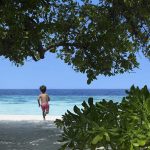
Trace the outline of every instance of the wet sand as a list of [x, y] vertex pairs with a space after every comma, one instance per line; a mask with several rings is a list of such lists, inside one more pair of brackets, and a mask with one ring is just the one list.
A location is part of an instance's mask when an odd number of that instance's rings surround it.
[[11, 119], [0, 120], [0, 150], [57, 150], [60, 148], [61, 144], [57, 141], [59, 138], [60, 134], [62, 131], [56, 128], [56, 127], [53, 122], [53, 120], [49, 120], [45, 121], [41, 120], [36, 120], [36, 118], [33, 119], [35, 120], [19, 120], [18, 118], [17, 122], [15, 119], [9, 120]]

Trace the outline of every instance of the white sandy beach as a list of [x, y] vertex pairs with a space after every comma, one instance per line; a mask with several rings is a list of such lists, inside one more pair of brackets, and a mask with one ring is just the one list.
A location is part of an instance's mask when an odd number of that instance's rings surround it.
[[[42, 115], [0, 115], [0, 121], [42, 121], [43, 120]], [[61, 119], [61, 116], [51, 116], [47, 115], [46, 118], [46, 120], [51, 121], [55, 121], [57, 119]]]
[[56, 119], [60, 119], [62, 117], [58, 116], [47, 116], [46, 119], [48, 120], [44, 121], [41, 116], [25, 115], [0, 115], [0, 150], [57, 150], [59, 149], [61, 145], [58, 141], [60, 135], [62, 131], [56, 128], [55, 124], [52, 122]]

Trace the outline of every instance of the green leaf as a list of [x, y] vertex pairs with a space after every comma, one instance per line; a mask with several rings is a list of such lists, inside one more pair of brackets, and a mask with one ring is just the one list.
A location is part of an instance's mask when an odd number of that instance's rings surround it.
[[138, 147], [139, 147], [139, 143], [133, 143], [133, 146]]
[[66, 143], [62, 145], [60, 149], [59, 147], [59, 150], [65, 150], [67, 148], [68, 144], [69, 143]]
[[109, 137], [108, 133], [105, 132], [104, 134], [106, 137], [106, 141], [110, 141], [110, 137]]
[[134, 150], [133, 147], [132, 143], [130, 146], [130, 150]]
[[104, 136], [98, 135], [94, 137], [92, 141], [92, 144], [95, 145], [103, 139], [103, 137]]
[[139, 140], [138, 143], [140, 146], [144, 146], [146, 144], [146, 140]]
[[147, 110], [148, 108], [149, 114], [150, 112], [150, 95], [146, 100]]
[[91, 106], [93, 106], [93, 98], [91, 96], [88, 100], [88, 104]]
[[81, 114], [81, 112], [79, 108], [75, 105], [74, 108], [74, 112], [77, 114]]
[[89, 108], [86, 102], [84, 101], [83, 100], [82, 106], [86, 109], [88, 109]]

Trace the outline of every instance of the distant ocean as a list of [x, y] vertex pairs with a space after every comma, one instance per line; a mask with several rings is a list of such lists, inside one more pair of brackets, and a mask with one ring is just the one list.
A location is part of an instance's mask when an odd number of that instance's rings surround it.
[[[62, 115], [68, 110], [72, 111], [74, 105], [76, 105], [81, 108], [81, 102], [82, 104], [83, 100], [87, 101], [89, 97], [93, 97], [95, 102], [101, 101], [103, 99], [112, 100], [115, 102], [119, 102], [123, 99], [121, 98], [126, 95], [124, 89], [50, 89], [52, 90], [47, 90], [47, 92], [50, 96], [51, 101], [50, 102], [50, 115], [56, 116], [61, 115]], [[39, 90], [27, 89], [12, 89], [14, 90], [6, 89], [1, 89], [0, 92], [0, 115], [40, 115], [42, 110], [38, 107], [37, 98], [40, 93]]]

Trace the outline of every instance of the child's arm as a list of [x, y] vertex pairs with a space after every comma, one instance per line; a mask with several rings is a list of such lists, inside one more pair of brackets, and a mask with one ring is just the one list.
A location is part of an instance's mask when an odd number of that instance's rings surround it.
[[38, 98], [38, 104], [40, 108], [40, 95]]
[[48, 95], [48, 101], [50, 101], [50, 97]]

